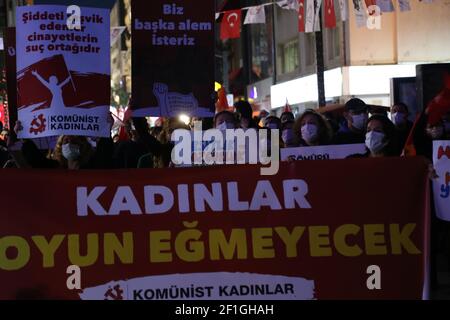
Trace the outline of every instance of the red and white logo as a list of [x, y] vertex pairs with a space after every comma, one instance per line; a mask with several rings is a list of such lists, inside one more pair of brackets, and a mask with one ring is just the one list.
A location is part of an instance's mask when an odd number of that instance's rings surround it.
[[46, 120], [43, 114], [38, 115], [40, 116], [34, 118], [31, 122], [30, 127], [30, 134], [34, 134], [37, 135], [44, 132], [46, 129]]

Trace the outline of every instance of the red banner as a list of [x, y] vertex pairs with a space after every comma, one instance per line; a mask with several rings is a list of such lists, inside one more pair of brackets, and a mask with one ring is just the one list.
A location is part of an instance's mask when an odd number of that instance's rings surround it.
[[[247, 300], [256, 299], [421, 299], [425, 288], [428, 227], [428, 190], [427, 163], [421, 158], [396, 159], [359, 159], [282, 163], [277, 176], [261, 176], [259, 166], [222, 166], [157, 170], [99, 171], [49, 171], [5, 170], [1, 175], [6, 187], [0, 194], [2, 206], [0, 217], [0, 299], [31, 298], [164, 300], [171, 299]], [[79, 281], [82, 290], [73, 289], [72, 276]]]

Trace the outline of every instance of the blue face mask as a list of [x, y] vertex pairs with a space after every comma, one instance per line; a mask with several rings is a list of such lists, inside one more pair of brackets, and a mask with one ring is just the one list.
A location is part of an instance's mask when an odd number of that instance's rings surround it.
[[313, 124], [309, 124], [307, 123], [301, 127], [301, 133], [303, 140], [304, 140], [308, 143], [311, 143], [316, 141], [318, 137], [318, 129], [317, 125]]
[[368, 120], [367, 114], [363, 113], [362, 114], [354, 115], [352, 115], [352, 125], [355, 129], [360, 130], [364, 130], [367, 124], [367, 120]]
[[62, 146], [62, 154], [65, 159], [72, 161], [79, 159], [80, 155], [80, 148], [79, 146], [75, 144], [67, 143]]
[[392, 121], [396, 126], [400, 126], [404, 124], [406, 121], [406, 114], [399, 112], [394, 112], [396, 113], [392, 113]]
[[286, 129], [282, 131], [282, 138], [283, 142], [287, 145], [292, 145], [295, 137], [293, 129]]
[[372, 154], [377, 154], [383, 150], [383, 149], [387, 144], [384, 140], [385, 136], [383, 133], [375, 131], [369, 131], [371, 132], [367, 132], [366, 137], [365, 144]]
[[225, 131], [227, 129], [234, 129], [234, 124], [231, 122], [227, 122], [225, 121], [223, 122], [218, 125], [217, 125], [216, 129], [223, 131]]

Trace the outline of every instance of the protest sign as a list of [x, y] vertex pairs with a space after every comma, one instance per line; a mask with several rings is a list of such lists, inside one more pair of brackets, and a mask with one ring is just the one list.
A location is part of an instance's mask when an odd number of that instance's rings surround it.
[[450, 222], [450, 141], [433, 141], [433, 162], [434, 168], [438, 177], [433, 180], [433, 187], [435, 210], [437, 217]]
[[[278, 175], [261, 177], [258, 165], [224, 166], [152, 170], [82, 171], [29, 171], [7, 170], [2, 174], [2, 182], [9, 186], [0, 193], [2, 208], [0, 212], [0, 299], [12, 299], [21, 297], [73, 299], [197, 300], [309, 299], [422, 299], [426, 286], [427, 230], [429, 210], [428, 165], [422, 157], [404, 158], [355, 159], [282, 163]], [[80, 290], [68, 286], [68, 266], [79, 266]], [[375, 266], [379, 268], [379, 290], [373, 287], [369, 270]], [[372, 190], [377, 190], [376, 200]]]
[[351, 144], [347, 145], [335, 145], [319, 146], [305, 147], [287, 148], [283, 148], [280, 150], [281, 154], [281, 161], [287, 161], [288, 159], [297, 160], [321, 160], [340, 159], [344, 159], [349, 156], [357, 154], [364, 154], [367, 152], [365, 144]]
[[132, 106], [134, 116], [169, 116], [174, 117], [182, 114], [201, 117], [212, 117], [215, 111], [214, 102], [214, 2], [208, 0], [198, 1], [177, 0], [168, 2], [161, 1], [133, 0], [132, 11], [132, 32], [133, 36], [132, 47]]
[[67, 6], [60, 6], [41, 5], [17, 7], [17, 27], [16, 31], [17, 53], [17, 72], [18, 116], [24, 128], [17, 135], [21, 138], [36, 138], [63, 134], [106, 137], [110, 135], [110, 126], [108, 122], [110, 99], [110, 33], [109, 10], [81, 7], [81, 30], [71, 29], [67, 26], [67, 19], [72, 15], [66, 13]]

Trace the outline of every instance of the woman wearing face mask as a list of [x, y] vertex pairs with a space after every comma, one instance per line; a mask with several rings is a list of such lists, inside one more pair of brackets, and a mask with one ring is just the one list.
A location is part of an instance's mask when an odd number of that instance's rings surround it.
[[294, 126], [295, 122], [293, 121], [287, 120], [289, 121], [282, 123], [281, 133], [282, 132], [281, 136], [283, 141], [284, 148], [286, 148], [297, 147], [295, 135], [294, 130]]
[[326, 119], [320, 114], [313, 110], [307, 109], [296, 121], [294, 127], [296, 142], [297, 146], [311, 146], [328, 145], [331, 143], [332, 135], [332, 130], [330, 125]]
[[[442, 116], [437, 117], [432, 115], [431, 116], [425, 112], [421, 116], [417, 121], [414, 128], [411, 133], [412, 141], [411, 139], [416, 155], [424, 156], [430, 161], [432, 161], [433, 147], [433, 140], [450, 140], [450, 113]], [[405, 146], [406, 155], [408, 155], [408, 148]]]
[[78, 136], [68, 136], [64, 135], [60, 136], [57, 142], [53, 153], [52, 158], [58, 162], [60, 167], [62, 168], [74, 170], [81, 169], [86, 169], [93, 153], [91, 144], [88, 141], [86, 137]]
[[373, 115], [368, 121], [365, 142], [366, 147], [368, 151], [365, 155], [355, 155], [350, 157], [381, 157], [400, 156], [400, 149], [398, 146], [398, 139], [396, 133], [394, 124], [386, 117], [382, 115]]

